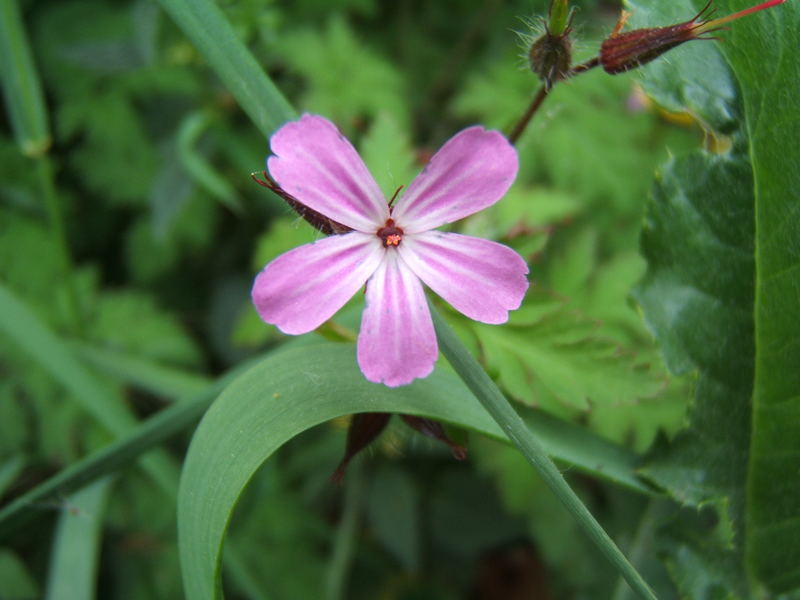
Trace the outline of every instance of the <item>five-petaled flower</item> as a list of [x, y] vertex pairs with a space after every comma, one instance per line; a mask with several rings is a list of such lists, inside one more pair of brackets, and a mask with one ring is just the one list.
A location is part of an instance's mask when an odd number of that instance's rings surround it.
[[434, 231], [439, 226], [464, 218], [497, 202], [511, 186], [519, 167], [516, 151], [500, 133], [475, 126], [459, 132], [439, 150], [393, 206], [389, 204], [354, 148], [330, 121], [308, 114], [283, 126], [271, 137], [267, 170], [281, 188], [305, 206], [352, 230], [293, 249], [272, 261], [257, 275], [251, 295], [260, 317], [288, 334], [300, 334], [312, 331], [331, 317], [366, 283], [366, 302], [357, 343], [358, 364], [368, 380], [395, 387], [429, 375], [438, 356], [436, 337], [421, 281], [468, 318], [499, 325], [508, 319], [508, 311], [518, 308], [528, 287], [526, 262], [515, 251], [499, 243], [459, 234]]

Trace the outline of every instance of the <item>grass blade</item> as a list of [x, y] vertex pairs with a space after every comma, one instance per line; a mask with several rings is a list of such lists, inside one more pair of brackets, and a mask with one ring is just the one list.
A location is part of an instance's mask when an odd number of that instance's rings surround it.
[[[178, 501], [179, 544], [186, 596], [191, 600], [211, 600], [218, 597], [219, 561], [226, 527], [242, 491], [258, 467], [286, 441], [315, 425], [340, 416], [361, 412], [396, 412], [449, 421], [499, 439], [506, 439], [502, 431], [459, 380], [444, 369], [437, 369], [432, 376], [409, 386], [393, 389], [367, 382], [356, 366], [354, 347], [350, 344], [325, 343], [299, 346], [273, 354], [246, 371], [227, 388], [208, 411], [195, 432], [182, 473]], [[615, 471], [617, 480], [624, 480], [641, 491], [650, 492], [634, 475], [637, 457], [585, 431], [573, 434], [563, 441], [561, 436], [568, 424], [560, 423], [556, 430], [549, 430], [554, 419], [535, 419], [536, 434], [543, 440], [548, 452], [557, 457], [569, 455], [574, 459], [584, 452], [577, 466], [602, 476]], [[582, 435], [585, 443], [579, 444], [576, 435]]]
[[67, 498], [59, 516], [49, 571], [46, 600], [65, 600], [82, 599], [89, 600], [95, 597], [96, 580], [104, 509], [111, 487], [111, 480], [106, 478], [100, 480]]
[[239, 39], [226, 17], [213, 0], [160, 0], [161, 5], [194, 44], [265, 137], [269, 135], [283, 123], [296, 117], [296, 112], [258, 64], [253, 56]]
[[17, 0], [6, 0], [0, 4], [0, 71], [9, 118], [17, 142], [23, 154], [30, 157], [38, 157], [44, 154], [50, 146], [51, 140], [45, 104], [37, 69], [35, 65]]

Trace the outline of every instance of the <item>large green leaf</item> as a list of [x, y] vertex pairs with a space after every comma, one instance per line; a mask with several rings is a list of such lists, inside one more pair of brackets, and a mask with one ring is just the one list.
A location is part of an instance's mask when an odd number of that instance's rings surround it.
[[[310, 427], [339, 416], [361, 412], [396, 412], [449, 421], [499, 439], [504, 439], [501, 430], [459, 379], [440, 368], [430, 377], [405, 387], [393, 389], [367, 382], [358, 370], [353, 345], [327, 343], [293, 348], [267, 358], [235, 380], [209, 409], [193, 437], [182, 475], [178, 503], [179, 535], [183, 575], [187, 597], [191, 600], [216, 598], [219, 581], [219, 558], [226, 527], [240, 495], [257, 468], [285, 442]], [[553, 457], [641, 491], [647, 491], [631, 472], [637, 462], [635, 456], [580, 429], [538, 413], [527, 422]]]
[[[733, 24], [720, 45], [692, 44], [675, 51], [670, 60], [648, 70], [647, 87], [674, 109], [678, 103], [733, 139], [733, 148], [723, 156], [700, 153], [670, 162], [657, 183], [642, 243], [651, 267], [638, 295], [672, 368], [699, 370], [692, 429], [654, 459], [646, 471], [681, 500], [699, 505], [710, 500], [731, 517], [734, 550], [741, 560], [744, 550], [750, 588], [781, 592], [800, 588], [800, 480], [796, 475], [800, 448], [800, 211], [797, 194], [800, 185], [799, 153], [800, 123], [796, 100], [800, 94], [800, 63], [795, 55], [800, 42], [800, 9], [796, 3], [788, 3]], [[701, 0], [670, 3], [637, 2], [637, 26], [675, 23], [677, 10], [687, 19], [704, 5]], [[728, 0], [714, 4], [721, 15], [743, 8], [743, 3]], [[712, 54], [722, 52], [731, 70]], [[749, 592], [740, 583], [736, 592], [745, 597]], [[710, 87], [719, 91], [717, 97], [702, 92]]]
[[[752, 416], [753, 420], [747, 488], [746, 544], [748, 563], [756, 579], [777, 592], [800, 587], [800, 478], [797, 473], [800, 456], [800, 197], [800, 152], [797, 147], [800, 136], [800, 61], [796, 53], [800, 47], [800, 6], [794, 1], [778, 7], [771, 12], [737, 24], [722, 49], [741, 85], [755, 182], [756, 266], [755, 328], [756, 336], [755, 384]], [[737, 5], [731, 1], [724, 3], [730, 11]]]

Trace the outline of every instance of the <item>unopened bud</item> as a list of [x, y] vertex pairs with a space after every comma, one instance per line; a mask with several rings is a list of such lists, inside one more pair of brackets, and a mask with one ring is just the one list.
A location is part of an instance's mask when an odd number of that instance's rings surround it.
[[568, 0], [551, 0], [548, 22], [545, 32], [531, 44], [528, 54], [528, 58], [531, 70], [539, 76], [548, 88], [556, 81], [567, 78], [570, 74], [572, 55], [572, 44], [569, 37], [571, 30], [572, 13], [569, 9]]
[[568, 0], [552, 0], [549, 11], [547, 30], [551, 35], [558, 36], [563, 35], [570, 26], [572, 15], [569, 6]]
[[608, 74], [617, 74], [636, 68], [653, 60], [668, 51], [685, 42], [697, 39], [714, 39], [702, 35], [717, 30], [724, 24], [758, 11], [786, 2], [786, 0], [769, 0], [758, 5], [718, 19], [706, 20], [703, 16], [708, 15], [713, 0], [709, 0], [708, 4], [691, 20], [671, 26], [641, 29], [620, 33], [629, 14], [624, 11], [611, 36], [602, 43], [600, 55], [600, 63]]

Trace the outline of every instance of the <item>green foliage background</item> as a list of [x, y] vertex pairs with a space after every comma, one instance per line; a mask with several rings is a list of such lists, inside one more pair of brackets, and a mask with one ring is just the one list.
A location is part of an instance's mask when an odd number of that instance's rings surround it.
[[[33, 0], [20, 3], [24, 38], [11, 37], [12, 13], [4, 13], [3, 27], [12, 46], [2, 62], [8, 117], [0, 126], [0, 479], [0, 598], [180, 598], [184, 592], [180, 569], [192, 581], [190, 554], [213, 577], [218, 546], [202, 546], [203, 511], [219, 498], [220, 536], [231, 517], [222, 581], [228, 598], [627, 598], [629, 592], [500, 432], [464, 408], [471, 401], [442, 360], [433, 379], [403, 391], [373, 390], [347, 365], [360, 312], [358, 297], [319, 333], [289, 340], [257, 318], [248, 301], [251, 278], [271, 258], [317, 235], [248, 175], [263, 168], [268, 133], [280, 125], [270, 82], [235, 76], [260, 64], [297, 110], [325, 114], [353, 140], [387, 195], [411, 180], [429, 154], [458, 129], [477, 122], [508, 131], [538, 87], [522, 61], [514, 30], [527, 31], [522, 18], [546, 13], [546, 1], [427, 2], [228, 0], [218, 5], [252, 55], [225, 44], [221, 28], [191, 42], [185, 36], [206, 5], [144, 0]], [[800, 598], [797, 455], [798, 282], [796, 168], [798, 62], [782, 52], [796, 45], [800, 11], [791, 5], [734, 25], [725, 44], [690, 44], [640, 73], [610, 77], [598, 69], [557, 87], [519, 143], [521, 175], [502, 203], [457, 225], [461, 232], [501, 240], [529, 259], [533, 284], [523, 306], [503, 328], [472, 323], [442, 305], [448, 319], [544, 440], [582, 498], [663, 598]], [[343, 490], [327, 481], [343, 452], [346, 412], [401, 409], [451, 422], [450, 434], [469, 445], [470, 462], [456, 463], [444, 448], [396, 423], [350, 471]], [[591, 58], [616, 19], [617, 2], [586, 1], [577, 4], [577, 61]], [[688, 0], [666, 4], [636, 0], [633, 26], [667, 24], [686, 19], [701, 8]], [[211, 382], [264, 353], [268, 358], [220, 397], [185, 458], [193, 424], [224, 383]], [[181, 545], [176, 533], [177, 478], [186, 459], [181, 491]], [[237, 418], [257, 428], [242, 440]], [[37, 112], [36, 81], [40, 80], [45, 105]], [[766, 77], [752, 55], [775, 67]], [[169, 437], [136, 465], [129, 461]], [[282, 418], [284, 403], [291, 403], [297, 416]], [[741, 6], [720, 1], [721, 15]], [[52, 483], [32, 504], [23, 499]], [[290, 367], [307, 366], [295, 382]]]

